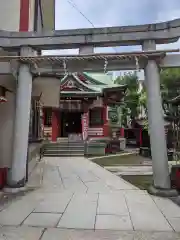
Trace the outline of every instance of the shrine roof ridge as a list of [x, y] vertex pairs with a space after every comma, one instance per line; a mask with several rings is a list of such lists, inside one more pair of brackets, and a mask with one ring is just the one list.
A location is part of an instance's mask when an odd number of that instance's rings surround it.
[[[69, 83], [73, 82], [72, 83], [74, 86], [70, 88], [75, 88], [79, 86], [80, 88], [83, 87], [84, 91], [84, 93], [93, 93], [93, 92], [98, 94], [98, 93], [100, 94], [107, 91], [119, 90], [123, 90], [126, 89], [127, 86], [125, 85], [115, 84], [112, 79], [112, 82], [109, 84], [108, 82], [107, 84], [99, 82], [97, 79], [90, 77], [91, 81], [87, 83], [86, 80], [90, 80], [89, 79], [88, 73], [84, 74], [85, 73], [81, 73], [81, 76], [85, 76], [83, 77], [87, 78], [82, 81], [79, 77], [79, 74], [77, 73], [70, 73], [72, 74], [67, 74], [62, 78], [60, 79], [61, 83], [61, 93], [62, 93], [64, 88], [66, 89]], [[78, 86], [75, 86], [73, 80], [70, 78], [69, 80], [69, 77], [71, 77], [78, 83]], [[105, 77], [107, 75], [102, 73], [101, 75]], [[96, 84], [94, 83], [95, 81], [99, 83], [100, 84]], [[66, 95], [67, 91], [67, 89], [65, 93]], [[76, 92], [76, 90], [73, 91]]]
[[157, 44], [175, 42], [179, 39], [180, 35], [180, 19], [176, 19], [170, 21], [140, 25], [126, 26], [105, 27], [101, 28], [86, 28], [78, 29], [62, 30], [38, 32], [20, 32], [0, 31], [0, 47], [7, 48], [19, 48], [22, 46], [30, 46], [34, 48], [45, 49], [57, 49], [78, 48], [85, 45], [91, 45], [95, 47], [115, 46], [124, 45], [141, 45], [142, 41], [149, 40], [155, 40]]

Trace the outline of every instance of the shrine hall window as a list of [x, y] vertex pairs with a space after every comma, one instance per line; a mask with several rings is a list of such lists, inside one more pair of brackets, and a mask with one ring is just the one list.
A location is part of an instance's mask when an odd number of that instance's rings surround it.
[[103, 108], [92, 108], [94, 109], [90, 109], [89, 112], [89, 126], [92, 127], [98, 127], [103, 125]]
[[51, 127], [52, 123], [52, 109], [48, 108], [46, 109], [44, 109], [44, 125], [50, 127]]

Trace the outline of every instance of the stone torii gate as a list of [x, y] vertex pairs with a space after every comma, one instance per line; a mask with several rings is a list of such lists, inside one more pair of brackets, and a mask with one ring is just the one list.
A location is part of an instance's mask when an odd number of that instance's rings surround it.
[[[14, 61], [19, 63], [18, 67], [13, 73], [17, 75], [16, 110], [14, 132], [12, 160], [12, 166], [8, 176], [8, 183], [10, 187], [20, 187], [24, 185], [28, 139], [29, 121], [33, 74], [39, 75], [64, 72], [65, 65], [69, 71], [97, 71], [104, 70], [104, 61], [106, 61], [106, 70], [119, 70], [136, 69], [138, 63], [138, 67], [144, 69], [148, 98], [148, 114], [150, 134], [154, 183], [151, 193], [162, 195], [169, 195], [173, 194], [170, 185], [170, 181], [168, 165], [166, 143], [160, 90], [159, 67], [175, 67], [180, 66], [180, 55], [176, 54], [167, 54], [173, 50], [156, 51], [156, 44], [165, 44], [175, 42], [180, 38], [180, 19], [171, 21], [162, 23], [134, 26], [87, 29], [65, 30], [37, 33], [33, 32], [23, 33], [0, 31], [0, 47], [9, 52], [18, 52], [21, 56], [5, 56], [0, 57], [0, 67], [6, 65], [7, 72], [11, 72], [11, 66]], [[142, 51], [140, 52], [109, 54], [94, 54], [94, 47], [124, 46], [126, 45], [142, 45]], [[39, 50], [66, 49], [79, 48], [79, 55], [75, 56], [35, 56], [35, 51]]]

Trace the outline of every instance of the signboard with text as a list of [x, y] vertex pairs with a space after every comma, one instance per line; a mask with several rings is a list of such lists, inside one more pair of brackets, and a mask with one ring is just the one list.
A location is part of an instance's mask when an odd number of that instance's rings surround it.
[[83, 113], [82, 116], [82, 137], [84, 141], [87, 140], [88, 136], [88, 132], [89, 122], [89, 116], [88, 111], [87, 113]]

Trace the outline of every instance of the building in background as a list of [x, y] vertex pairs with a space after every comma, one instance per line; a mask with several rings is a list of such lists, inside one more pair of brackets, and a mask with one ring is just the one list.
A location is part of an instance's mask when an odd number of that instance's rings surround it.
[[14, 31], [41, 31], [42, 29], [49, 30], [54, 30], [55, 26], [55, 0], [0, 0], [0, 28], [1, 30]]
[[[113, 121], [119, 122], [117, 108], [112, 108], [120, 104], [126, 90], [126, 86], [121, 86], [113, 83], [112, 75], [108, 75], [99, 73], [94, 74], [86, 73], [76, 73], [72, 74], [67, 74], [66, 76], [59, 80], [60, 84], [59, 93], [59, 97], [60, 105], [56, 107], [49, 107], [44, 104], [44, 137], [56, 142], [58, 138], [67, 137], [71, 135], [78, 135], [84, 139], [88, 137], [101, 137], [108, 136], [107, 126], [109, 119], [112, 115], [118, 117]], [[120, 132], [120, 125], [119, 130]]]

